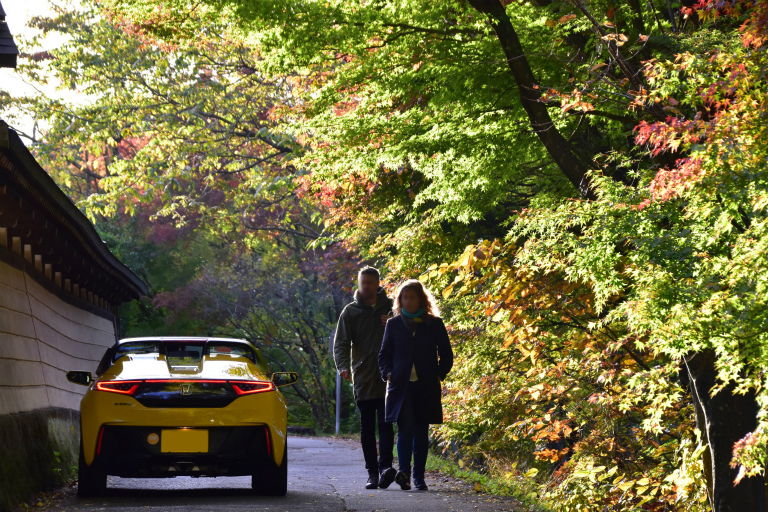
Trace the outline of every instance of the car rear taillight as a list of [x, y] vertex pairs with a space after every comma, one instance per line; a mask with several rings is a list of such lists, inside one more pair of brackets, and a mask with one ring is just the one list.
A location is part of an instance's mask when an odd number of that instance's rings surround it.
[[191, 384], [222, 384], [228, 381], [224, 380], [198, 379], [148, 379], [143, 382], [150, 383], [175, 384], [182, 384], [186, 383]]
[[232, 387], [238, 396], [273, 391], [275, 388], [273, 383], [268, 381], [229, 381]]
[[137, 390], [142, 381], [100, 381], [96, 383], [95, 389], [102, 391], [122, 394], [129, 395], [133, 395]]
[[143, 384], [142, 391], [138, 396], [143, 396], [156, 390], [151, 386], [171, 386], [176, 393], [176, 386], [181, 396], [190, 395], [201, 395], [212, 394], [216, 389], [204, 389], [212, 385], [224, 385], [229, 384], [237, 396], [273, 391], [276, 389], [274, 383], [270, 381], [236, 381], [201, 379], [149, 379], [145, 380], [126, 380], [100, 381], [96, 383], [95, 390], [122, 394], [132, 396], [137, 393], [138, 388]]

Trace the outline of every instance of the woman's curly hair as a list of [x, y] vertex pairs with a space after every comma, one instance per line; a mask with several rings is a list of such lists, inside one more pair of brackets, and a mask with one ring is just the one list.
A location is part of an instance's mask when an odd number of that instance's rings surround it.
[[426, 314], [435, 317], [439, 317], [440, 313], [433, 294], [418, 280], [414, 279], [410, 279], [401, 283], [398, 287], [395, 294], [395, 298], [393, 306], [393, 311], [395, 315], [400, 315], [402, 311], [401, 298], [403, 292], [407, 289], [414, 290], [420, 299], [421, 307], [424, 308]]

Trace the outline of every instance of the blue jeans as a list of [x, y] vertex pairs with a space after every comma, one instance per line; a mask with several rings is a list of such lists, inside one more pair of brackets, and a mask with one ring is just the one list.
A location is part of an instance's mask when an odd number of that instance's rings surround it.
[[427, 458], [429, 441], [428, 436], [429, 424], [418, 422], [417, 382], [410, 383], [397, 420], [398, 428], [397, 450], [398, 456], [399, 470], [411, 476], [411, 462], [413, 458], [413, 476], [416, 481], [423, 481]]

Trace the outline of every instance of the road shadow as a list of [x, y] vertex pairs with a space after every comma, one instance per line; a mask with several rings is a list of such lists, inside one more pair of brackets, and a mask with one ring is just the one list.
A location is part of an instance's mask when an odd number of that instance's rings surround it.
[[289, 507], [308, 499], [307, 493], [299, 490], [290, 490], [286, 496], [262, 496], [247, 487], [228, 487], [226, 482], [209, 482], [201, 481], [199, 487], [190, 488], [190, 481], [182, 482], [150, 480], [152, 487], [145, 487], [147, 481], [118, 481], [116, 487], [108, 487], [106, 491], [98, 497], [84, 498], [71, 497], [68, 504], [77, 506], [83, 509], [132, 510], [138, 508], [157, 507], [163, 509], [181, 507], [191, 510], [208, 510], [225, 509], [230, 506], [241, 507], [245, 505], [254, 510], [268, 510]]

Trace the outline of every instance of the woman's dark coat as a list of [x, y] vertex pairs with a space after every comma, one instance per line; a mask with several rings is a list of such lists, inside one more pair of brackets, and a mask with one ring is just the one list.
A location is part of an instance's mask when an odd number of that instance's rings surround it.
[[441, 398], [442, 394], [441, 380], [445, 379], [453, 364], [453, 354], [446, 328], [441, 318], [425, 316], [423, 322], [407, 321], [403, 315], [399, 315], [387, 321], [379, 359], [379, 368], [383, 379], [387, 381], [387, 376], [391, 371], [391, 377], [387, 385], [386, 395], [385, 422], [396, 422], [409, 384], [412, 367], [415, 363], [418, 380], [419, 420], [424, 423], [439, 424], [443, 422]]

